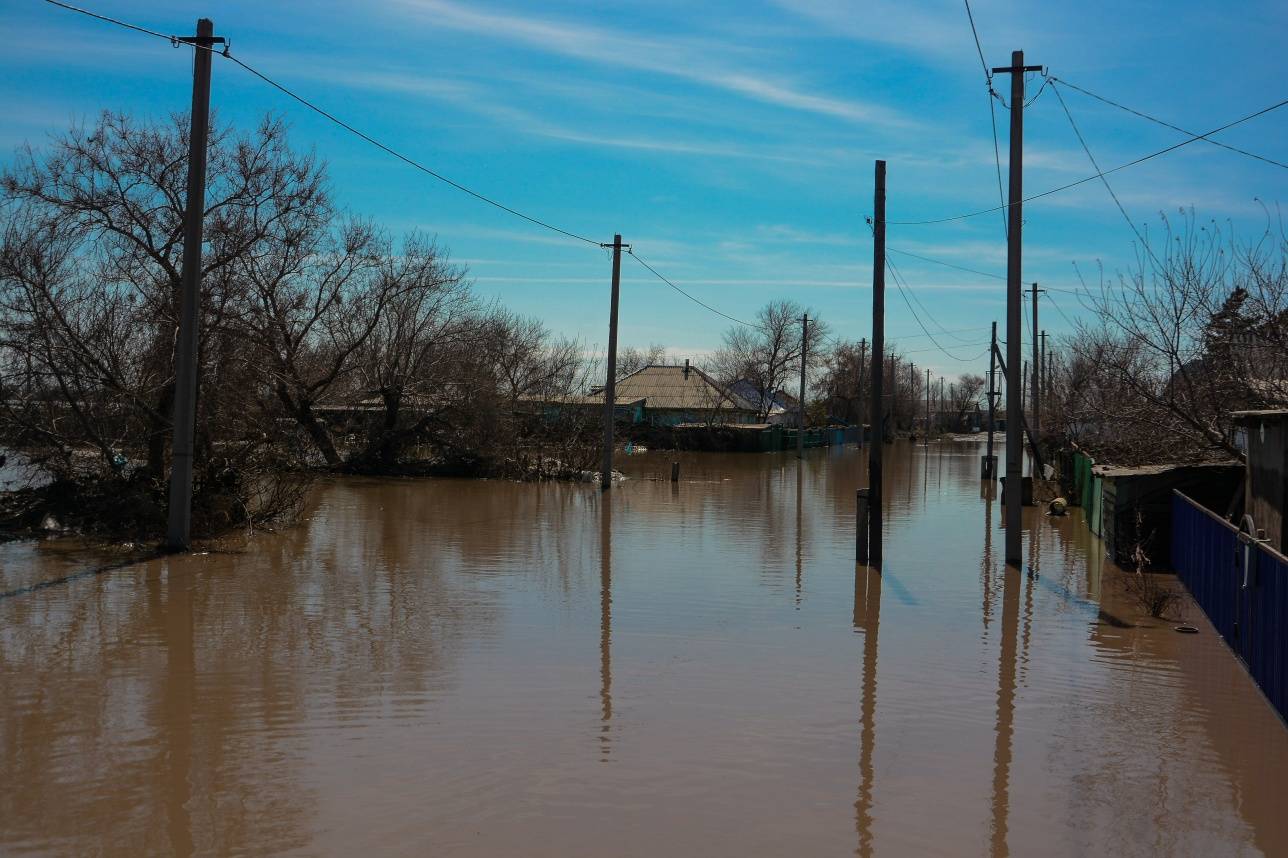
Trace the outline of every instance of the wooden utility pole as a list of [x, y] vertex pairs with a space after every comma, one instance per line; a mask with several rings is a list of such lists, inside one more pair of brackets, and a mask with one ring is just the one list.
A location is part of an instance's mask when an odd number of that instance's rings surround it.
[[805, 420], [806, 371], [807, 365], [808, 331], [809, 320], [808, 315], [804, 314], [801, 320], [802, 324], [802, 335], [800, 355], [801, 362], [800, 371], [800, 380], [798, 404], [799, 416], [799, 423], [797, 435], [797, 447], [798, 459], [803, 459]]
[[1039, 293], [1043, 292], [1035, 281], [1032, 285], [1032, 358], [1031, 362], [1032, 370], [1031, 396], [1033, 413], [1033, 432], [1036, 437], [1041, 438], [1040, 428], [1041, 395], [1042, 387], [1040, 382], [1042, 364], [1040, 348], [1039, 321], [1038, 317]]
[[991, 69], [993, 74], [1006, 73], [1011, 75], [1008, 213], [1007, 316], [1007, 386], [1006, 478], [1009, 491], [1005, 492], [1005, 557], [1007, 564], [1022, 565], [1022, 432], [1023, 410], [1020, 373], [1022, 338], [1021, 310], [1023, 162], [1023, 111], [1025, 95], [1024, 72], [1041, 71], [1041, 66], [1024, 66], [1024, 51], [1013, 51], [1011, 66]]
[[614, 444], [615, 388], [621, 253], [623, 247], [620, 234], [616, 234], [611, 245], [600, 245], [613, 248], [612, 263], [611, 290], [606, 384], [604, 388], [603, 441], [603, 454], [601, 474], [601, 490], [611, 489], [612, 479]]
[[996, 480], [996, 458], [994, 454], [995, 390], [995, 360], [997, 332], [997, 324], [994, 320], [992, 327], [988, 377], [989, 386], [988, 393], [988, 432], [985, 464], [982, 470], [982, 477], [991, 480]]
[[197, 394], [201, 272], [209, 115], [212, 47], [226, 40], [213, 36], [213, 21], [203, 18], [197, 20], [197, 35], [179, 40], [194, 46], [193, 85], [190, 121], [186, 207], [184, 212], [181, 287], [179, 298], [179, 326], [175, 357], [175, 384], [171, 470], [166, 547], [173, 551], [187, 550], [190, 543], [194, 436]]
[[886, 161], [877, 159], [875, 167], [874, 202], [873, 319], [872, 324], [873, 342], [872, 387], [870, 413], [873, 436], [869, 454], [869, 517], [868, 563], [880, 565], [882, 557], [882, 522], [883, 506], [882, 483], [884, 354], [885, 279], [885, 241]]

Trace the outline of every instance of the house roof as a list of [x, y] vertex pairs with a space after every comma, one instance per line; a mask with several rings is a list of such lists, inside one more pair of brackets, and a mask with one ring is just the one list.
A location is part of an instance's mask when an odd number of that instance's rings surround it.
[[[767, 394], [762, 398], [757, 384], [749, 379], [744, 378], [733, 383], [729, 389], [746, 401], [757, 410], [763, 410], [770, 414], [794, 413], [799, 410], [799, 404], [795, 397], [781, 389]], [[762, 407], [757, 408], [758, 401]]]
[[[756, 406], [738, 394], [723, 388], [705, 372], [693, 366], [648, 365], [616, 381], [615, 394], [618, 404], [645, 400], [645, 407], [652, 409], [701, 410], [720, 408], [737, 410], [754, 411]], [[601, 389], [592, 395], [603, 402], [603, 393]]]

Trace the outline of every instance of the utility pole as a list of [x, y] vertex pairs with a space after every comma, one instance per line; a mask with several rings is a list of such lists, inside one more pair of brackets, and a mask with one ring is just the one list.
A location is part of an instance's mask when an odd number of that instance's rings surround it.
[[872, 387], [870, 413], [873, 436], [869, 454], [869, 562], [879, 566], [882, 559], [882, 519], [883, 507], [882, 484], [884, 355], [885, 271], [885, 241], [886, 161], [875, 160], [874, 206], [873, 315], [872, 325], [873, 341]]
[[916, 405], [915, 388], [915, 365], [910, 361], [909, 364], [909, 390], [908, 394], [910, 414], [910, 430], [915, 432], [915, 409]]
[[897, 369], [898, 359], [893, 354], [891, 357], [890, 380], [891, 388], [891, 432], [888, 441], [893, 441], [897, 435], [898, 425]]
[[612, 265], [611, 290], [606, 384], [604, 388], [603, 443], [603, 456], [601, 474], [601, 490], [611, 489], [613, 464], [614, 437], [615, 389], [621, 252], [623, 247], [620, 234], [616, 234], [611, 245], [602, 243], [601, 247], [612, 247]]
[[982, 477], [991, 481], [996, 480], [996, 458], [994, 454], [995, 390], [995, 360], [997, 333], [997, 324], [994, 320], [992, 327], [988, 379], [989, 384], [988, 395], [988, 432], [985, 464], [982, 470]]
[[926, 392], [925, 396], [926, 400], [925, 404], [926, 418], [926, 436], [923, 440], [923, 446], [928, 446], [928, 439], [930, 431], [931, 421], [931, 390], [930, 371], [928, 367], [926, 370]]
[[183, 226], [183, 248], [178, 337], [175, 356], [175, 388], [173, 422], [172, 456], [166, 547], [173, 551], [187, 550], [190, 542], [194, 439], [198, 370], [198, 331], [200, 316], [200, 293], [211, 74], [212, 45], [225, 43], [225, 38], [213, 36], [213, 21], [201, 17], [197, 22], [197, 35], [178, 40], [194, 46], [193, 85], [190, 124], [186, 205]]
[[1039, 395], [1045, 400], [1049, 395], [1049, 375], [1048, 368], [1049, 364], [1046, 345], [1047, 337], [1045, 330], [1042, 330], [1039, 335], [1041, 347], [1041, 358], [1039, 364], [1041, 369], [1039, 389]]
[[1041, 438], [1040, 412], [1042, 387], [1040, 382], [1041, 376], [1042, 361], [1040, 355], [1040, 342], [1038, 313], [1039, 293], [1043, 292], [1035, 281], [1032, 285], [1032, 366], [1033, 372], [1031, 388], [1033, 415], [1033, 432], [1036, 437]]
[[1022, 401], [1019, 395], [1022, 336], [1021, 313], [1023, 163], [1023, 109], [1025, 96], [1024, 73], [1031, 71], [1041, 71], [1041, 66], [1024, 66], [1023, 50], [1012, 52], [1011, 66], [991, 69], [993, 74], [1006, 73], [1011, 75], [1008, 216], [1007, 313], [1007, 385], [1006, 480], [1010, 490], [1005, 493], [1005, 561], [1018, 567], [1023, 563], [1022, 546]]
[[864, 402], [864, 379], [867, 366], [867, 341], [864, 337], [860, 342], [860, 354], [857, 383], [858, 387], [858, 410], [860, 434], [860, 444], [864, 443], [864, 426], [867, 410], [863, 408]]
[[806, 371], [807, 361], [808, 331], [809, 318], [805, 313], [801, 320], [802, 326], [800, 381], [798, 405], [799, 413], [799, 425], [797, 435], [797, 447], [798, 459], [803, 459], [805, 420]]

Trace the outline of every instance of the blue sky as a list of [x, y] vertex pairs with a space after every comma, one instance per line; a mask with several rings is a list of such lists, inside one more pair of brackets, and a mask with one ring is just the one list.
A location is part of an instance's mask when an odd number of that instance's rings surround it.
[[[572, 231], [609, 241], [616, 231], [665, 275], [726, 313], [746, 319], [771, 298], [790, 297], [812, 308], [846, 338], [870, 337], [872, 175], [874, 158], [888, 160], [889, 221], [933, 219], [997, 205], [998, 191], [984, 78], [962, 3], [811, 0], [628, 3], [407, 0], [362, 3], [128, 2], [84, 0], [89, 8], [165, 32], [191, 33], [198, 15], [210, 16], [240, 58], [400, 150], [464, 184]], [[1218, 6], [1199, 2], [979, 2], [972, 4], [987, 62], [1004, 66], [1015, 47], [1059, 77], [1192, 130], [1206, 131], [1286, 97], [1282, 36], [1288, 29], [1288, 4], [1273, 0]], [[477, 290], [594, 346], [606, 339], [609, 263], [603, 252], [540, 230], [436, 182], [301, 108], [229, 62], [215, 62], [212, 101], [222, 119], [249, 125], [266, 111], [280, 111], [291, 122], [293, 143], [327, 159], [338, 200], [397, 232], [427, 231], [471, 270]], [[0, 149], [8, 153], [108, 108], [150, 117], [188, 109], [191, 53], [31, 0], [0, 3]], [[1263, 208], [1288, 202], [1288, 172], [1199, 142], [1109, 178], [1138, 224], [1189, 206], [1250, 236], [1265, 227]], [[934, 348], [891, 283], [886, 335], [937, 375], [982, 369], [989, 321], [1005, 317], [1004, 283], [894, 254], [892, 258], [926, 310], [923, 320], [951, 356]], [[1131, 263], [1133, 236], [1098, 181], [1026, 205], [1024, 280], [1074, 290], [1074, 262], [1094, 278], [1099, 263], [1111, 274]], [[628, 258], [623, 264], [621, 344], [663, 343], [675, 357], [702, 359], [730, 323], [677, 295]], [[1093, 173], [1056, 99], [1048, 89], [1026, 111], [1025, 191], [1034, 194]], [[998, 274], [1006, 273], [1000, 214], [936, 225], [889, 227], [889, 246]], [[1102, 167], [1120, 164], [1185, 138], [1066, 90], [1066, 100]], [[1220, 135], [1223, 142], [1288, 161], [1287, 108]], [[1055, 334], [1070, 328], [1053, 305], [1043, 304], [1043, 327]], [[1066, 317], [1085, 315], [1073, 293], [1050, 293]], [[998, 110], [1004, 172], [1007, 115]]]

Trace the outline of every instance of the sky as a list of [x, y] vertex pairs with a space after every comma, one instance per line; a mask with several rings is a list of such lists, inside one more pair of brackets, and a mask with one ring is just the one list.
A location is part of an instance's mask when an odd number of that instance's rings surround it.
[[[210, 17], [240, 59], [363, 131], [449, 178], [562, 229], [609, 243], [615, 233], [672, 282], [728, 316], [750, 320], [768, 300], [795, 299], [847, 340], [871, 336], [873, 161], [886, 160], [890, 257], [911, 295], [888, 281], [886, 335], [920, 368], [941, 376], [985, 371], [990, 322], [1005, 323], [1006, 249], [1001, 212], [931, 225], [902, 225], [987, 209], [1000, 203], [986, 80], [963, 3], [950, 0], [762, 0], [626, 3], [434, 0], [154, 3], [83, 0], [86, 8], [166, 33], [194, 33], [196, 17]], [[1282, 37], [1288, 30], [1288, 4], [1275, 0], [1242, 3], [976, 0], [971, 6], [988, 66], [1008, 65], [1012, 49], [1058, 78], [1200, 134], [1288, 97]], [[468, 270], [478, 292], [599, 350], [606, 344], [611, 263], [605, 251], [522, 221], [420, 173], [308, 110], [226, 60], [215, 57], [211, 100], [220, 121], [248, 128], [269, 111], [290, 123], [292, 144], [326, 160], [337, 201], [398, 235], [426, 232]], [[189, 110], [192, 52], [33, 0], [0, 0], [0, 162], [108, 109], [150, 119]], [[1255, 238], [1288, 200], [1288, 171], [1199, 141], [1107, 177], [1133, 222], [1156, 235], [1164, 213], [1176, 223], [1186, 210], [1241, 237]], [[1024, 205], [1024, 280], [1051, 289], [1040, 298], [1040, 325], [1057, 338], [1091, 315], [1078, 296], [1079, 272], [1092, 284], [1131, 269], [1135, 236], [1098, 179]], [[705, 360], [732, 323], [675, 292], [628, 256], [622, 261], [620, 346], [663, 344], [674, 359]], [[1025, 112], [1024, 191], [1029, 196], [1095, 174], [1052, 88], [1030, 75]], [[1067, 106], [1102, 169], [1123, 164], [1187, 138], [1065, 88]], [[1220, 141], [1288, 163], [1287, 107], [1221, 133]], [[1002, 175], [1006, 176], [1009, 113], [996, 103]], [[979, 275], [937, 265], [897, 250], [977, 270]], [[1009, 79], [1000, 74], [993, 85], [1009, 100]]]

